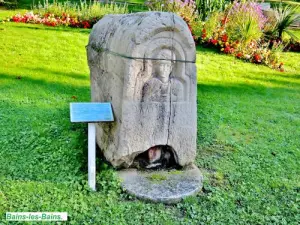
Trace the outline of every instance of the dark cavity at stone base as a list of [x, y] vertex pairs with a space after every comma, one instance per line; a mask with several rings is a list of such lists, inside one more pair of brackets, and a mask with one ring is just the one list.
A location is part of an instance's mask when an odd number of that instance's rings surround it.
[[142, 171], [135, 169], [127, 169], [119, 171], [119, 175], [121, 179], [121, 185], [128, 193], [133, 195], [141, 199], [149, 200], [155, 202], [161, 202], [169, 204], [173, 203], [177, 203], [185, 197], [193, 195], [200, 191], [202, 188], [202, 183], [203, 177], [199, 169], [194, 165], [192, 165], [187, 167], [182, 170], [173, 170], [167, 171], [163, 170], [159, 171]]

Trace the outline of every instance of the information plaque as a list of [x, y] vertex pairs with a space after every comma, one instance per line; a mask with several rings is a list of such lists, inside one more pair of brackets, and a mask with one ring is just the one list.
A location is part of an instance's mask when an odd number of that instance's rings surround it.
[[70, 118], [71, 122], [89, 122], [87, 123], [96, 122], [105, 122], [114, 121], [113, 113], [112, 110], [111, 103], [70, 103]]

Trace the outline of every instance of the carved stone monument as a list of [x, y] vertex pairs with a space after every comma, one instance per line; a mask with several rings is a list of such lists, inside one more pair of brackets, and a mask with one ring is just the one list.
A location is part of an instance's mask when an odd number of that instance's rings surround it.
[[[88, 59], [91, 75], [91, 93], [93, 102], [111, 102], [115, 118], [115, 123], [102, 123], [97, 125], [97, 142], [107, 160], [115, 167], [121, 168], [136, 167], [150, 168], [158, 165], [163, 166], [163, 162], [153, 163], [164, 156], [167, 160], [167, 164], [162, 168], [168, 167], [170, 161], [180, 167], [184, 167], [193, 163], [196, 153], [196, 128], [197, 124], [196, 101], [196, 88], [195, 45], [187, 25], [181, 18], [174, 14], [165, 12], [147, 12], [124, 15], [108, 15], [95, 24], [91, 33], [87, 49]], [[144, 163], [136, 160], [145, 156]]]

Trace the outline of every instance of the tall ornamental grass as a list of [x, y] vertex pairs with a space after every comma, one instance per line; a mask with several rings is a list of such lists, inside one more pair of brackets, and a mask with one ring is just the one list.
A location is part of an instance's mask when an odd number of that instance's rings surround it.
[[230, 8], [225, 13], [225, 19], [224, 21], [226, 29], [226, 32], [230, 39], [235, 40], [239, 40], [242, 45], [246, 45], [253, 41], [259, 40], [263, 35], [263, 29], [268, 19], [264, 16], [260, 7], [256, 2], [251, 1], [242, 3], [235, 0]]
[[187, 8], [200, 19], [203, 20], [209, 16], [212, 12], [219, 11], [223, 11], [230, 2], [230, 0], [147, 0], [145, 3], [147, 7], [151, 10], [158, 11], [165, 11], [177, 13], [180, 11], [187, 11]]
[[56, 17], [60, 17], [66, 15], [66, 13], [70, 17], [76, 18], [79, 20], [91, 20], [97, 18], [99, 21], [102, 17], [107, 14], [121, 14], [128, 13], [128, 8], [126, 4], [119, 5], [113, 2], [105, 4], [101, 3], [98, 1], [92, 1], [88, 2], [84, 1], [80, 1], [80, 3], [73, 3], [68, 1], [64, 2], [60, 2], [54, 1], [53, 3], [49, 3], [46, 0], [43, 4], [39, 4], [33, 7], [34, 14], [39, 14], [43, 16], [48, 14], [52, 14]]
[[220, 11], [224, 11], [227, 6], [231, 1], [229, 0], [195, 0], [195, 5], [196, 3], [197, 10], [202, 20], [204, 20], [213, 12]]

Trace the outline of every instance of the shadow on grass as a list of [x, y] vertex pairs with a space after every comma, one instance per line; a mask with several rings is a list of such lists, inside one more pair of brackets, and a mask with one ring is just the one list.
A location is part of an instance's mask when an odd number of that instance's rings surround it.
[[[266, 90], [267, 91], [278, 92], [278, 98], [280, 98], [282, 93], [285, 92], [288, 94], [297, 93], [299, 93], [299, 91], [293, 87], [270, 87], [263, 85], [258, 85], [239, 83], [224, 83], [224, 85], [216, 84], [209, 84], [199, 83], [198, 85], [197, 83], [198, 92], [206, 92], [217, 93], [221, 94], [232, 95], [236, 97], [246, 96], [251, 97], [251, 101], [255, 101], [255, 98], [260, 99], [262, 99], [260, 97], [267, 96]], [[270, 82], [277, 82], [286, 86], [287, 86], [293, 82], [287, 82], [283, 81], [282, 83], [281, 82], [276, 80], [272, 81], [272, 78]], [[261, 80], [268, 81], [268, 79], [264, 80], [259, 78], [256, 80]], [[199, 100], [199, 96], [198, 94], [198, 98]], [[255, 77], [254, 80], [256, 79]]]
[[220, 54], [220, 51], [218, 49], [209, 47], [205, 47], [201, 45], [197, 44], [196, 47], [196, 52], [197, 54], [199, 50], [202, 54], [202, 52], [212, 53], [216, 53]]
[[[90, 90], [89, 86], [81, 86], [73, 85], [65, 83], [57, 82], [50, 82], [45, 80], [39, 79], [33, 79], [26, 75], [28, 74], [23, 74], [21, 77], [20, 74], [9, 74], [11, 75], [0, 73], [0, 81], [6, 79], [7, 79], [20, 82], [20, 86], [13, 86], [12, 88], [16, 89], [17, 94], [20, 89], [21, 88], [28, 85], [34, 88], [36, 87], [41, 88], [46, 91], [60, 95], [70, 95], [70, 98], [74, 95], [85, 93], [88, 97], [89, 96]], [[10, 84], [9, 84], [5, 87], [9, 87], [12, 85]], [[75, 74], [71, 74], [72, 77]], [[75, 75], [75, 78], [77, 78], [77, 75]], [[5, 86], [2, 86], [3, 89]]]
[[[251, 80], [260, 81], [269, 83], [277, 85], [282, 85], [290, 87], [291, 86], [294, 88], [300, 88], [300, 81], [297, 80], [298, 79], [300, 78], [300, 75], [298, 74], [280, 75], [272, 76], [272, 78], [271, 78], [269, 73], [265, 73], [261, 72], [257, 74], [256, 75], [257, 76], [252, 76], [256, 74], [254, 74], [253, 72], [251, 76], [243, 75], [240, 76], [242, 77]], [[298, 81], [294, 81], [294, 80], [296, 80]]]
[[22, 67], [22, 69], [34, 71], [39, 72], [46, 74], [51, 74], [60, 76], [65, 77], [67, 77], [80, 80], [89, 80], [89, 76], [88, 74], [84, 74], [72, 72], [61, 72], [56, 70], [52, 70], [44, 68], [39, 67], [33, 68], [26, 67]]
[[300, 72], [297, 74], [288, 74], [276, 75], [279, 77], [285, 78], [300, 79]]

